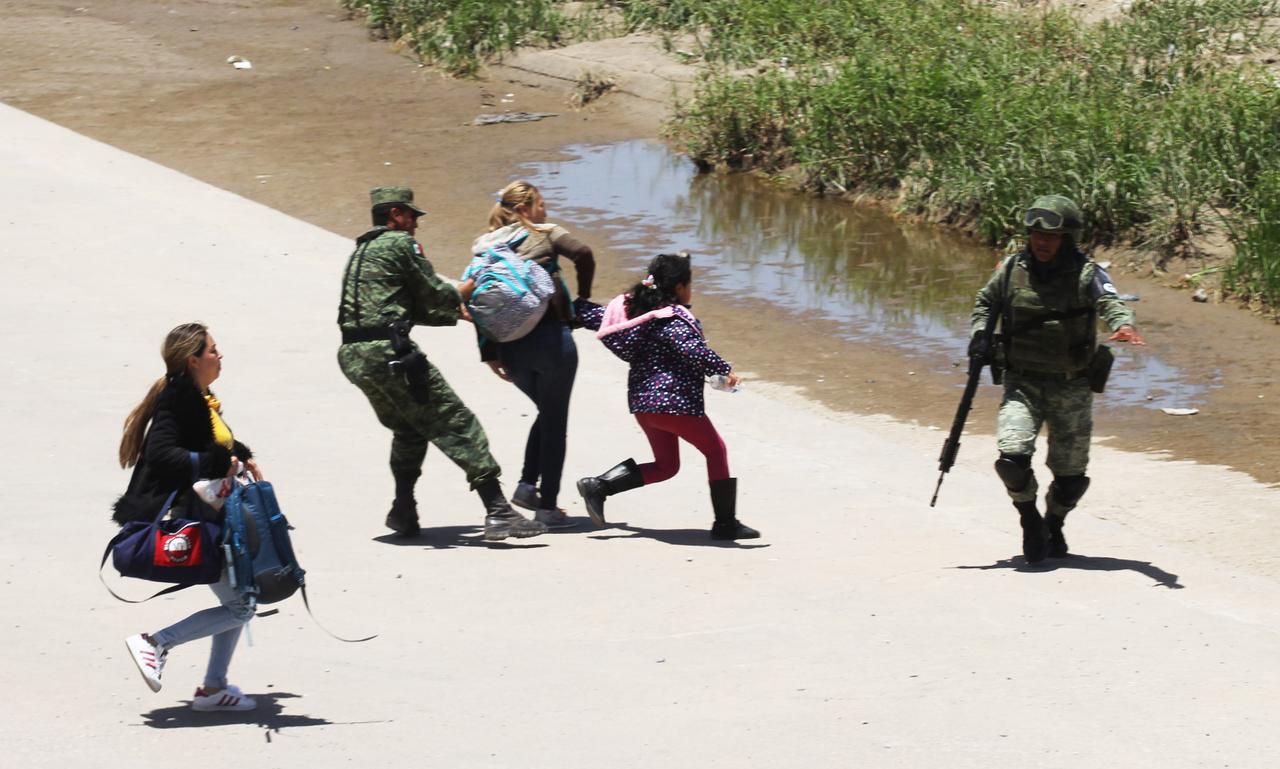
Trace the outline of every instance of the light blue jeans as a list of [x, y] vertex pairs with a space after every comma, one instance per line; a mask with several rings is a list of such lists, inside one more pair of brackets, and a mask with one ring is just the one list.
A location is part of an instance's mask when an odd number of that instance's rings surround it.
[[255, 608], [252, 598], [243, 596], [231, 586], [225, 570], [220, 581], [209, 586], [220, 602], [220, 606], [199, 611], [178, 622], [150, 635], [152, 641], [165, 650], [208, 636], [212, 636], [210, 657], [203, 684], [204, 689], [221, 689], [227, 686], [227, 671], [243, 626], [254, 616]]

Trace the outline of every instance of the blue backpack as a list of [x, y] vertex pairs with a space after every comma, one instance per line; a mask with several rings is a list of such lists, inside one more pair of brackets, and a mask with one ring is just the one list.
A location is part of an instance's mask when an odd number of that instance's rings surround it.
[[226, 500], [224, 508], [223, 546], [232, 587], [241, 593], [253, 596], [258, 604], [275, 603], [289, 597], [305, 585], [305, 572], [298, 563], [292, 547], [288, 523], [280, 509], [271, 484], [264, 480], [237, 486]]
[[[291, 528], [280, 509], [272, 485], [264, 480], [236, 486], [224, 504], [223, 545], [229, 578], [233, 588], [253, 598], [257, 604], [269, 604], [281, 601], [300, 591], [308, 613], [322, 630], [336, 639], [347, 642], [360, 642], [374, 639], [376, 635], [351, 640], [337, 635], [318, 623], [311, 610], [305, 587], [305, 571], [298, 563], [293, 549], [289, 532]], [[272, 610], [257, 614], [264, 617], [276, 612]]]

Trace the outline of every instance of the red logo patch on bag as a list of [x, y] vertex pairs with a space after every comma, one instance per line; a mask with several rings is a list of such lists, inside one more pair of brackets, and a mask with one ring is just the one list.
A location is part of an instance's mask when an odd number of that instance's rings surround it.
[[201, 530], [199, 522], [190, 522], [174, 533], [158, 532], [155, 542], [154, 565], [162, 567], [187, 567], [200, 565], [203, 561], [203, 554], [201, 546]]

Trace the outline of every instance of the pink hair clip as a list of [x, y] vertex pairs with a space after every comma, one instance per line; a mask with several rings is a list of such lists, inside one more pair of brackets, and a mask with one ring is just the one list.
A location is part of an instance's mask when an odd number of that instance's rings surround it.
[[646, 276], [641, 282], [642, 285], [648, 288], [655, 288], [655, 279], [651, 274]]

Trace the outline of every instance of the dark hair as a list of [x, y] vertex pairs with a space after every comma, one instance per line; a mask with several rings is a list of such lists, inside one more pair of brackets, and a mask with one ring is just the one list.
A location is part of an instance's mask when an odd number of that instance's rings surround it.
[[389, 221], [390, 212], [395, 208], [402, 207], [392, 203], [382, 203], [372, 208], [372, 222], [373, 226], [386, 226]]
[[625, 305], [626, 315], [630, 319], [659, 308], [680, 303], [675, 291], [676, 286], [691, 282], [691, 260], [688, 253], [683, 252], [679, 254], [660, 254], [653, 259], [648, 268], [648, 276], [642, 281], [634, 285], [628, 294]]

